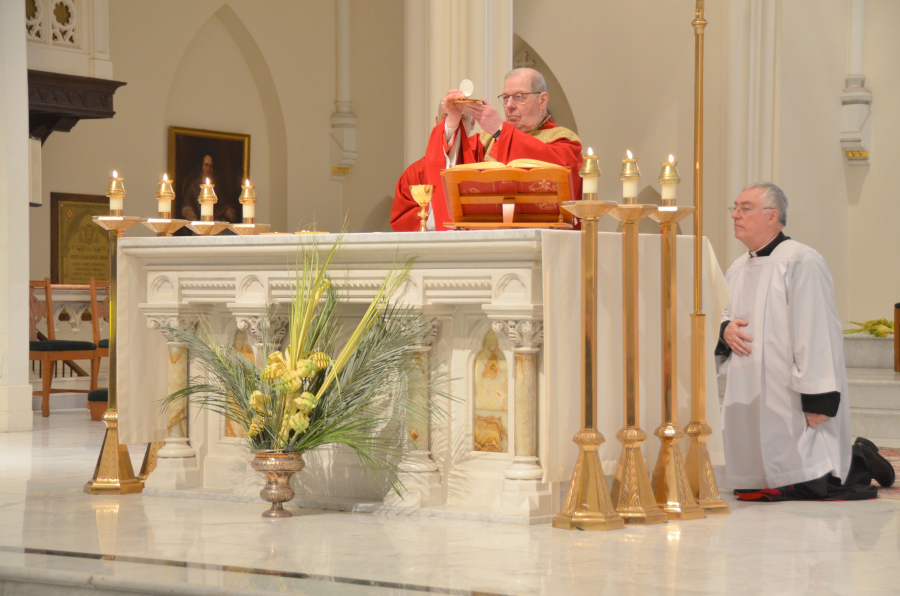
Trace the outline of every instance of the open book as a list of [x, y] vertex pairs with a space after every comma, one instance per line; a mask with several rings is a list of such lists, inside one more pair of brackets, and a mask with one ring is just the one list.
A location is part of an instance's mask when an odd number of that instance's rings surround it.
[[489, 162], [480, 162], [468, 164], [462, 164], [449, 168], [449, 170], [484, 170], [508, 167], [521, 168], [541, 168], [546, 167], [553, 168], [568, 169], [560, 165], [533, 159], [515, 159], [506, 164], [497, 161]]

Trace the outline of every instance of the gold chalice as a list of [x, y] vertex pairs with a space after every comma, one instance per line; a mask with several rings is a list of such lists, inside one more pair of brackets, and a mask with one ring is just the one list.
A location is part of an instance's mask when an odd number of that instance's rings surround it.
[[428, 216], [428, 206], [432, 197], [434, 188], [433, 185], [411, 185], [410, 188], [411, 193], [414, 199], [422, 208], [419, 214], [421, 222], [419, 231], [422, 232], [426, 231], [426, 223]]

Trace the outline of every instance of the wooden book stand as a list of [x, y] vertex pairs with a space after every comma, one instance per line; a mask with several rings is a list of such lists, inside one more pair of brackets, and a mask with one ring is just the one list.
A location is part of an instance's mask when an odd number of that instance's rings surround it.
[[448, 211], [453, 221], [444, 225], [452, 229], [573, 228], [573, 217], [561, 208], [561, 203], [570, 200], [571, 176], [570, 168], [531, 160], [515, 160], [504, 166], [496, 162], [461, 165], [441, 172]]

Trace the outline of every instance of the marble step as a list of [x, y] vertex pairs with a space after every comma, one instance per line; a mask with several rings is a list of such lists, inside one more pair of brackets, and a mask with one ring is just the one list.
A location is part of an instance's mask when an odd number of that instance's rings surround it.
[[849, 368], [868, 368], [893, 369], [894, 356], [893, 337], [879, 338], [867, 335], [845, 335], [843, 343], [844, 349], [845, 365]]
[[900, 373], [894, 373], [891, 369], [854, 367], [847, 370], [850, 397], [851, 427], [853, 436], [865, 436], [880, 446], [900, 447]]

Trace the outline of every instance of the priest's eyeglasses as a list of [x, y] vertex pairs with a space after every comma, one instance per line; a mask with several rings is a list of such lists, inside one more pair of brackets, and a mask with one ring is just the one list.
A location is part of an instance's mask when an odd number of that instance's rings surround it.
[[502, 94], [498, 96], [502, 104], [506, 104], [509, 99], [511, 99], [517, 104], [522, 104], [526, 99], [526, 95], [536, 94], [540, 94], [543, 92], [530, 92], [526, 93], [519, 93], [511, 95]]
[[[736, 212], [741, 216], [748, 216], [758, 208], [755, 207], [743, 206], [735, 204], [728, 209], [732, 214]], [[770, 210], [776, 208], [768, 207], [762, 207], [761, 210]]]

